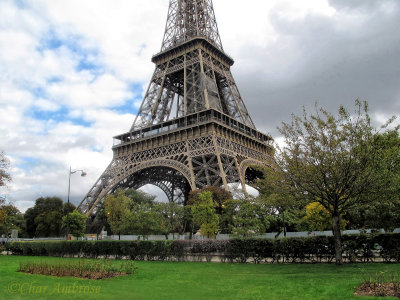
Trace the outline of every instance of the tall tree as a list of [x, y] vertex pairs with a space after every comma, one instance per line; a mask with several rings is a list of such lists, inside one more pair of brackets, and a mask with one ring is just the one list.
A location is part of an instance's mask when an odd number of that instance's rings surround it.
[[111, 194], [107, 196], [104, 202], [104, 207], [107, 219], [113, 233], [118, 235], [120, 240], [120, 235], [124, 233], [128, 227], [128, 218], [130, 213], [130, 209], [131, 201], [125, 194], [124, 190], [118, 190], [116, 195]]
[[217, 206], [212, 197], [212, 192], [208, 191], [203, 191], [198, 195], [198, 199], [192, 204], [191, 209], [193, 217], [194, 224], [200, 227], [200, 231], [202, 235], [213, 238], [215, 237], [218, 231], [218, 225], [219, 217], [216, 211], [216, 206]]
[[36, 226], [35, 236], [40, 237], [57, 237], [61, 235], [62, 215], [61, 211], [56, 210], [52, 210], [50, 211], [41, 213], [37, 216], [36, 217], [34, 221]]
[[400, 139], [398, 131], [391, 131], [377, 135], [374, 142], [379, 144], [382, 148], [386, 149], [378, 162], [379, 166], [377, 169], [378, 173], [378, 177], [386, 179], [377, 193], [371, 195], [372, 199], [377, 197], [378, 201], [369, 201], [365, 204], [355, 207], [346, 213], [346, 218], [352, 223], [348, 224], [353, 228], [361, 228], [380, 229], [382, 228], [386, 231], [391, 231], [400, 225], [400, 172], [397, 170], [400, 170]]
[[254, 199], [249, 198], [249, 199], [232, 200], [235, 207], [235, 214], [233, 215], [232, 234], [243, 237], [250, 237], [259, 234], [263, 233], [265, 229], [262, 221], [259, 216], [261, 212], [260, 204]]
[[262, 169], [258, 168], [256, 169], [262, 173], [262, 178], [256, 180], [255, 184], [253, 186], [259, 191], [258, 201], [263, 211], [269, 213], [264, 217], [265, 221], [265, 225], [278, 232], [276, 236], [277, 238], [283, 231], [283, 235], [286, 236], [287, 228], [292, 228], [296, 225], [298, 218], [294, 217], [300, 213], [298, 212], [305, 207], [305, 204], [297, 201], [290, 191], [289, 187], [286, 183], [283, 171], [279, 172], [278, 168], [266, 168]]
[[0, 205], [0, 235], [3, 234], [4, 234], [4, 229], [1, 229], [6, 225], [7, 221], [7, 214], [5, 209]]
[[41, 197], [36, 199], [34, 207], [30, 208], [25, 212], [24, 217], [26, 221], [26, 228], [28, 236], [33, 237], [38, 237], [61, 236], [61, 225], [64, 207], [63, 202], [60, 198], [56, 197]]
[[190, 205], [191, 205], [197, 201], [198, 201], [199, 197], [200, 194], [206, 191], [211, 192], [212, 196], [212, 199], [215, 205], [215, 207], [217, 214], [221, 215], [223, 211], [223, 206], [225, 202], [233, 198], [231, 193], [219, 187], [211, 186], [207, 186], [199, 190], [192, 191], [189, 193], [189, 197], [187, 203], [185, 204]]
[[[275, 159], [277, 163], [274, 167], [283, 179], [281, 183], [284, 192], [289, 191], [296, 199], [306, 203], [318, 201], [332, 216], [332, 225], [335, 243], [335, 256], [337, 264], [342, 264], [342, 249], [340, 223], [341, 216], [348, 210], [359, 205], [376, 200], [380, 190], [384, 188], [387, 181], [393, 177], [391, 168], [386, 172], [379, 172], [383, 162], [391, 164], [390, 152], [385, 144], [379, 142], [380, 132], [371, 125], [367, 103], [356, 100], [356, 111], [351, 115], [342, 105], [336, 116], [317, 106], [315, 114], [308, 114], [304, 108], [302, 116], [292, 115], [291, 123], [283, 123], [282, 127], [278, 128], [284, 139], [285, 145], [281, 150], [279, 146]], [[398, 130], [398, 128], [390, 130], [386, 128], [394, 119], [390, 119], [384, 128], [387, 133]]]
[[157, 198], [153, 195], [150, 195], [142, 191], [133, 189], [128, 189], [126, 190], [125, 191], [125, 195], [129, 198], [130, 198], [133, 203], [146, 203], [150, 204], [154, 203], [155, 198]]
[[165, 228], [159, 225], [162, 221], [161, 215], [154, 208], [154, 204], [146, 203], [134, 203], [128, 216], [127, 222], [128, 226], [128, 231], [138, 235], [140, 235], [144, 238], [153, 233], [158, 234], [165, 234]]
[[68, 220], [66, 214], [62, 219], [62, 227], [66, 230], [68, 226], [69, 227], [69, 231], [71, 235], [78, 237], [82, 237], [85, 233], [87, 216], [84, 214], [79, 213], [76, 209], [72, 212], [68, 214]]
[[[332, 229], [332, 217], [327, 209], [318, 202], [311, 202], [306, 207], [306, 214], [304, 219], [308, 226], [308, 230], [311, 231], [316, 230], [321, 231], [328, 230]], [[344, 229], [348, 222], [344, 218], [340, 218], [340, 229]]]
[[184, 229], [192, 233], [196, 229], [193, 223], [193, 216], [191, 207], [194, 203], [199, 202], [199, 195], [204, 192], [210, 192], [212, 195], [212, 200], [214, 204], [215, 211], [218, 216], [219, 222], [218, 226], [222, 233], [231, 233], [232, 215], [226, 214], [229, 210], [230, 206], [228, 204], [229, 201], [233, 199], [232, 194], [229, 192], [219, 187], [210, 186], [206, 186], [199, 190], [191, 191], [184, 210]]
[[[6, 204], [8, 205], [0, 205], [0, 235], [4, 234], [6, 235], [10, 233], [12, 229], [18, 230], [18, 236], [21, 237], [25, 237], [26, 233], [26, 223], [22, 214], [19, 210], [18, 208], [11, 204]], [[2, 217], [3, 215], [4, 219]]]
[[159, 221], [158, 225], [160, 233], [165, 235], [168, 240], [168, 233], [181, 232], [183, 231], [184, 215], [184, 207], [176, 203], [172, 202], [166, 203], [157, 203], [153, 205], [153, 209], [159, 216]]

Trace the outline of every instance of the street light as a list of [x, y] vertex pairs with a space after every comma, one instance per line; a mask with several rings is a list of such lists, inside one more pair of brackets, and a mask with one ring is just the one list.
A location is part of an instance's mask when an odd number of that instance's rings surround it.
[[[67, 203], [68, 203], [68, 207], [69, 209], [70, 199], [70, 189], [71, 175], [78, 172], [81, 172], [81, 176], [84, 177], [88, 174], [82, 170], [78, 170], [72, 171], [71, 166], [70, 165], [69, 174], [68, 192]], [[67, 211], [67, 231], [66, 238], [68, 241], [69, 233], [69, 214]]]

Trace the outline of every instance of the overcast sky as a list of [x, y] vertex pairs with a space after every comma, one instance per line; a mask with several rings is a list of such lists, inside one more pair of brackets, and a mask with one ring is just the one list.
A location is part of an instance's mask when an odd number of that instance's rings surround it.
[[[35, 199], [41, 196], [58, 196], [66, 201], [69, 167], [85, 170], [89, 175], [83, 178], [74, 173], [71, 180], [71, 196], [74, 203], [78, 204], [112, 159], [112, 137], [129, 130], [153, 71], [151, 56], [160, 50], [168, 7], [168, 0], [0, 0], [0, 146], [11, 161], [13, 182], [5, 189], [0, 189], [0, 195], [4, 195], [23, 211], [34, 205]], [[214, 0], [214, 7], [224, 49], [235, 61], [232, 71], [243, 98], [258, 129], [279, 138], [276, 128], [283, 121], [288, 121], [292, 112], [297, 113], [304, 107], [312, 109], [315, 101], [333, 112], [342, 104], [351, 109], [356, 98], [369, 101], [373, 121], [379, 124], [392, 115], [400, 115], [400, 0]]]

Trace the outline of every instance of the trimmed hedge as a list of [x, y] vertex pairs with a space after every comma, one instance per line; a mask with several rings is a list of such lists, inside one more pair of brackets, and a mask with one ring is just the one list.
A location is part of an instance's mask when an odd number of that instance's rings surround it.
[[[256, 263], [264, 262], [277, 263], [303, 263], [332, 262], [334, 258], [334, 244], [333, 237], [319, 236], [303, 238], [284, 238], [275, 240], [254, 238], [248, 239], [216, 240], [209, 240], [199, 241], [195, 240], [155, 241], [57, 241], [11, 242], [6, 244], [6, 249], [16, 255], [50, 256], [69, 257], [74, 256], [90, 258], [105, 257], [112, 257], [117, 259], [126, 258], [134, 260], [155, 260], [160, 261], [169, 260], [180, 261], [189, 260], [200, 261], [204, 260], [209, 261], [216, 256], [222, 261], [246, 263], [250, 261]], [[342, 238], [345, 262], [370, 262], [374, 261], [395, 262], [400, 262], [400, 234], [373, 234], [369, 235], [347, 235]]]

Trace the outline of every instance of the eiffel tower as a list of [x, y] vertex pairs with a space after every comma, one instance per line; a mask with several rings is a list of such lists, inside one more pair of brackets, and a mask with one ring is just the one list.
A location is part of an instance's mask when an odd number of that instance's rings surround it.
[[251, 165], [268, 165], [273, 154], [272, 138], [256, 130], [255, 126], [245, 106], [230, 70], [234, 60], [224, 52], [217, 27], [212, 0], [170, 0], [165, 32], [160, 52], [151, 58], [156, 67], [138, 113], [129, 132], [114, 137], [113, 156], [112, 161], [81, 202], [78, 208], [89, 215], [96, 213], [97, 208], [106, 195], [120, 188], [130, 188], [137, 189], [147, 184], [155, 185], [165, 192], [169, 201], [185, 204], [190, 191], [207, 186], [218, 186], [228, 190], [229, 183], [239, 183], [245, 191], [245, 183], [254, 179], [258, 175]]

